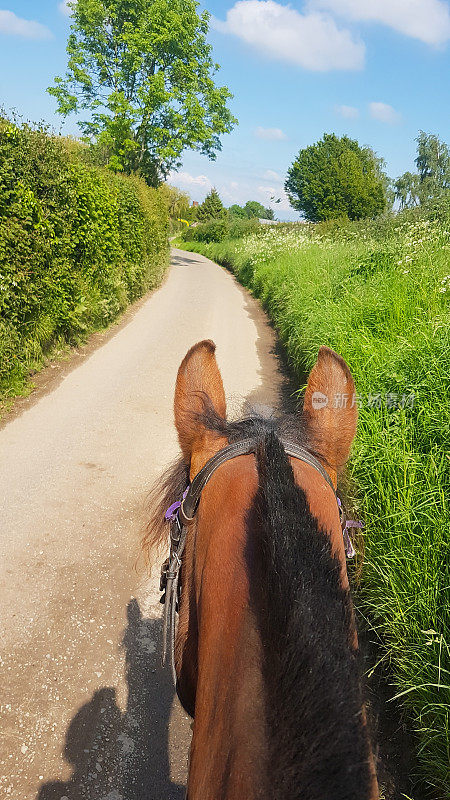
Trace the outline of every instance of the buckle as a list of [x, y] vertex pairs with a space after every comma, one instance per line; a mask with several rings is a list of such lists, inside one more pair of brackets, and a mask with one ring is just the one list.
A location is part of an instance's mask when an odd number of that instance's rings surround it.
[[161, 568], [160, 581], [160, 587], [159, 587], [161, 592], [165, 592], [167, 584], [167, 580], [169, 568], [170, 558], [167, 558], [164, 562]]

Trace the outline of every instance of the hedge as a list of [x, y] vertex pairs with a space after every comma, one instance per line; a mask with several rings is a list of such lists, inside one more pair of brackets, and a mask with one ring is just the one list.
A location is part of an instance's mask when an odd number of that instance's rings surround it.
[[228, 217], [219, 219], [212, 219], [204, 223], [192, 225], [183, 232], [181, 238], [183, 242], [201, 242], [205, 243], [220, 242], [226, 239], [238, 239], [261, 228], [261, 224], [258, 219], [254, 218], [246, 219], [240, 219], [229, 215]]
[[134, 300], [159, 283], [168, 264], [168, 208], [162, 192], [148, 187], [141, 179], [118, 175], [88, 163], [83, 146], [76, 142], [51, 135], [43, 128], [34, 129], [27, 125], [19, 126], [4, 118], [0, 118], [0, 400], [22, 393], [29, 383], [30, 372], [38, 369], [52, 352], [64, 345], [78, 343], [89, 333], [110, 323]]

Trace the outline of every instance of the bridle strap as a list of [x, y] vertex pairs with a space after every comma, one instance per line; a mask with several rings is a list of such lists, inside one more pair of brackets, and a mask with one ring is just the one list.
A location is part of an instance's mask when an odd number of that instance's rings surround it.
[[[239, 456], [255, 453], [261, 439], [247, 438], [233, 443], [218, 451], [204, 466], [197, 474], [192, 481], [185, 498], [182, 503], [179, 512], [180, 522], [185, 525], [192, 521], [196, 512], [202, 491], [218, 467], [227, 461]], [[281, 439], [286, 454], [306, 463], [319, 472], [335, 493], [335, 488], [329, 475], [317, 458], [310, 453], [306, 448], [296, 443]]]
[[[171, 670], [175, 687], [181, 703], [185, 707], [178, 691], [174, 652], [175, 642], [176, 616], [176, 606], [179, 588], [179, 577], [182, 556], [185, 548], [187, 532], [187, 526], [193, 521], [200, 499], [202, 491], [216, 470], [224, 463], [236, 457], [255, 453], [261, 440], [255, 437], [241, 440], [233, 443], [223, 448], [214, 455], [194, 477], [178, 510], [171, 523], [171, 550], [167, 569], [165, 573], [166, 579], [163, 621], [163, 649], [162, 660], [165, 665], [170, 633]], [[306, 448], [296, 443], [281, 439], [282, 444], [287, 455], [295, 458], [312, 467], [320, 474], [336, 495], [335, 488], [329, 475], [317, 458], [310, 453]]]

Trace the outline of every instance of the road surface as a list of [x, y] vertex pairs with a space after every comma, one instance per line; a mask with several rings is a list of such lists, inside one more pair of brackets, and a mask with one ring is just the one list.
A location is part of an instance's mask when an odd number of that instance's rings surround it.
[[163, 286], [144, 302], [128, 323], [46, 395], [0, 430], [0, 577], [1, 619], [0, 702], [2, 739], [0, 797], [18, 800], [174, 800], [183, 798], [191, 725], [173, 693], [169, 675], [159, 666], [160, 612], [157, 574], [150, 579], [134, 567], [145, 498], [151, 484], [178, 451], [172, 416], [173, 393], [177, 367], [189, 347], [200, 339], [211, 338], [217, 343], [217, 355], [231, 407], [237, 414], [244, 403], [276, 405], [282, 381], [273, 349], [274, 336], [258, 304], [221, 268], [199, 255], [173, 250], [171, 269]]

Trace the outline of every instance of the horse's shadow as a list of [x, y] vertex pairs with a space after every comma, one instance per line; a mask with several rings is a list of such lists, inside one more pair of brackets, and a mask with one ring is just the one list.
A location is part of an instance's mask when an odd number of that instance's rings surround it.
[[36, 800], [163, 800], [181, 800], [186, 796], [184, 787], [171, 781], [168, 753], [168, 727], [174, 692], [168, 672], [161, 668], [157, 644], [161, 634], [161, 620], [143, 619], [137, 600], [131, 600], [127, 608], [128, 622], [123, 641], [126, 654], [126, 676], [128, 687], [128, 699], [126, 711], [122, 713], [116, 702], [115, 688], [105, 687], [95, 692], [90, 701], [80, 708], [67, 729], [64, 756], [73, 768], [73, 776], [67, 781], [47, 782], [40, 789]]

